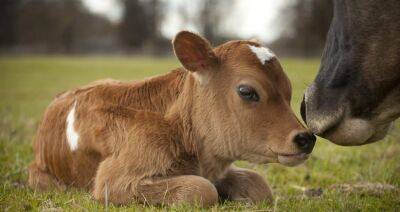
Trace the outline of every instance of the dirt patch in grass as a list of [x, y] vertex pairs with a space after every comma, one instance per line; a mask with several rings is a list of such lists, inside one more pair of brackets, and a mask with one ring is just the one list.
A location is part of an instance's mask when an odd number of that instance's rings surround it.
[[397, 187], [393, 185], [381, 183], [362, 182], [358, 182], [350, 184], [346, 183], [340, 184], [335, 184], [331, 186], [330, 185], [330, 189], [337, 190], [347, 193], [360, 193], [378, 196], [380, 196], [384, 194], [389, 192], [391, 193], [395, 193], [400, 195], [400, 188]]

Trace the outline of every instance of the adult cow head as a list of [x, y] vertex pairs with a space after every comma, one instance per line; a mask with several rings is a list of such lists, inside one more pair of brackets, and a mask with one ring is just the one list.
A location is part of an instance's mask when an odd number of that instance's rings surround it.
[[360, 145], [377, 141], [385, 137], [393, 121], [400, 116], [400, 0], [365, 0], [361, 1], [335, 0], [334, 15], [327, 37], [327, 41], [319, 72], [315, 80], [308, 88], [305, 93], [301, 108], [302, 117], [313, 132], [339, 145]]

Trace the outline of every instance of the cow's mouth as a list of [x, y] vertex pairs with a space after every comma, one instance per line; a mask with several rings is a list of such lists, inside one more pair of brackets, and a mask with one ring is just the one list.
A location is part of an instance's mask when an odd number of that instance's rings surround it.
[[336, 127], [332, 130], [329, 131], [321, 136], [331, 141], [336, 144], [344, 146], [354, 146], [367, 144], [372, 143], [378, 141], [382, 139], [386, 136], [392, 125], [391, 123], [388, 124], [376, 125], [367, 120], [357, 119], [345, 119]]
[[295, 154], [278, 154], [278, 159], [279, 163], [280, 163], [287, 166], [294, 166], [298, 165], [302, 163], [309, 158], [309, 154], [305, 153], [297, 153]]
[[386, 136], [390, 130], [391, 130], [393, 126], [393, 122], [389, 122], [391, 123], [375, 127], [375, 132], [373, 133], [371, 137], [370, 137], [365, 141], [360, 145], [362, 145], [376, 142], [377, 141], [381, 140], [386, 137]]

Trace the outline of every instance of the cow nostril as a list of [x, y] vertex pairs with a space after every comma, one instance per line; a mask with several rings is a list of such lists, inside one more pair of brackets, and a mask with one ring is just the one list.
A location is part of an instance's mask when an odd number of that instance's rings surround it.
[[294, 141], [299, 148], [307, 153], [311, 153], [312, 150], [314, 146], [316, 139], [316, 138], [313, 134], [309, 133], [300, 133], [295, 136]]

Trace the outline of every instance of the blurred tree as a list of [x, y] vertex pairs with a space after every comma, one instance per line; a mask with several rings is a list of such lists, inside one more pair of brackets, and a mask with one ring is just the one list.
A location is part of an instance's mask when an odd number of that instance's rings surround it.
[[19, 40], [21, 45], [35, 46], [38, 48], [43, 48], [47, 51], [61, 51], [70, 52], [73, 48], [76, 41], [80, 35], [81, 29], [85, 26], [80, 26], [79, 24], [81, 20], [79, 20], [80, 14], [84, 13], [80, 0], [55, 0], [51, 1], [47, 0], [32, 0], [30, 1], [25, 1], [18, 14], [19, 17], [17, 27]]
[[[17, 33], [18, 44], [24, 47], [25, 50], [45, 52], [72, 53], [86, 51], [86, 48], [96, 49], [92, 45], [102, 45], [99, 39], [109, 35], [113, 29], [112, 24], [104, 18], [90, 13], [83, 6], [81, 0], [27, 0], [22, 4], [18, 10], [18, 17], [16, 29]], [[93, 42], [94, 39], [98, 42]]]
[[[125, 49], [132, 51], [133, 50], [138, 50], [144, 48], [151, 53], [157, 53], [159, 47], [162, 48], [166, 40], [161, 35], [160, 29], [163, 16], [163, 4], [158, 0], [122, 0], [124, 11], [122, 20], [120, 24], [119, 29], [120, 38]], [[169, 48], [169, 41], [168, 46]]]
[[210, 0], [200, 0], [200, 13], [198, 21], [199, 28], [204, 36], [212, 43], [215, 45], [220, 44], [229, 39], [227, 35], [222, 31], [222, 26], [224, 23], [225, 19], [229, 14], [234, 3], [234, 2], [230, 1]]
[[125, 48], [131, 49], [136, 48], [141, 48], [143, 44], [147, 39], [150, 33], [148, 21], [144, 7], [140, 0], [123, 0], [123, 5], [124, 11], [122, 20], [119, 29], [120, 38]]
[[[179, 8], [179, 13], [184, 26], [185, 27], [188, 25], [193, 24], [199, 31], [205, 37], [213, 44], [219, 44], [227, 40], [229, 36], [225, 35], [222, 29], [225, 19], [229, 14], [234, 4], [234, 1], [206, 0], [198, 0], [196, 1], [184, 2]], [[193, 6], [194, 3], [196, 5], [197, 11], [189, 11]]]
[[221, 2], [225, 2], [223, 1], [211, 0], [203, 0], [202, 5], [203, 3], [202, 8], [200, 12], [199, 20], [200, 28], [202, 31], [203, 35], [213, 43], [215, 43], [218, 36], [218, 28], [221, 22], [219, 13], [221, 9]]
[[295, 0], [293, 4], [288, 5], [282, 13], [280, 20], [284, 22], [285, 28], [280, 38], [272, 45], [277, 49], [282, 49], [282, 53], [299, 55], [307, 57], [314, 56], [321, 53], [324, 46], [326, 34], [329, 28], [333, 12], [333, 1], [329, 0], [328, 1], [322, 0]]
[[0, 3], [0, 47], [9, 47], [15, 45], [17, 41], [17, 33], [16, 26], [18, 10], [21, 5], [22, 0], [1, 0]]
[[153, 44], [157, 43], [157, 40], [161, 37], [160, 28], [163, 14], [162, 13], [161, 5], [159, 0], [149, 0], [147, 4], [145, 4], [148, 13], [149, 31], [149, 41], [152, 45]]

